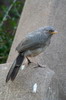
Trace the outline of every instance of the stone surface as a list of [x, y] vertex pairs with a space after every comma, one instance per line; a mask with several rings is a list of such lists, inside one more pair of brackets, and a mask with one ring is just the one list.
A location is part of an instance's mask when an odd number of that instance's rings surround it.
[[[8, 71], [11, 64], [1, 64], [0, 67], [0, 100], [64, 100], [63, 98], [61, 99], [60, 97], [62, 93], [62, 90], [60, 94], [60, 91], [59, 80], [57, 78], [54, 72], [55, 71], [53, 71], [46, 67], [47, 68], [33, 68], [37, 65], [33, 64], [29, 65], [31, 66], [25, 68], [22, 72], [22, 70], [20, 70], [15, 80], [14, 81], [14, 82], [9, 81], [8, 83], [5, 83], [6, 76]], [[37, 84], [37, 89], [36, 93], [33, 93], [33, 88], [34, 84]]]
[[66, 0], [39, 0], [41, 1], [37, 0], [26, 0], [26, 1], [22, 15], [19, 23], [17, 31], [15, 37], [11, 50], [9, 55], [8, 62], [10, 62], [14, 60], [17, 54], [17, 51], [16, 53], [15, 49], [18, 44], [27, 33], [32, 31], [38, 28], [39, 27], [47, 25], [51, 25], [55, 27], [59, 33], [59, 34], [54, 35], [51, 41], [51, 43], [49, 47], [47, 48], [45, 52], [37, 57], [36, 58], [34, 61], [36, 61], [42, 64], [46, 64], [48, 66], [53, 70], [54, 70], [60, 80], [60, 82], [63, 87], [64, 94], [66, 95]]

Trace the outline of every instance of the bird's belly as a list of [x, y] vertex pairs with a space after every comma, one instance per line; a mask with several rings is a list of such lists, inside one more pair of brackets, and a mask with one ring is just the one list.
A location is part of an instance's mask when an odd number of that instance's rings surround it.
[[45, 50], [45, 46], [44, 48], [40, 48], [33, 50], [29, 50], [25, 52], [25, 56], [33, 57], [36, 56]]

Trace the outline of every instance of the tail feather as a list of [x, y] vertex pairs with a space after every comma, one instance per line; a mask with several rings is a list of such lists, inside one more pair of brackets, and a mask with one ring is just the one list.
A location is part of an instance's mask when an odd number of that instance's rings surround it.
[[6, 82], [8, 82], [11, 78], [12, 82], [15, 78], [19, 70], [22, 63], [24, 59], [24, 56], [20, 54], [18, 56], [12, 65], [8, 73], [6, 78]]
[[15, 78], [20, 68], [20, 66], [15, 66], [15, 67], [11, 75], [11, 80], [13, 81]]

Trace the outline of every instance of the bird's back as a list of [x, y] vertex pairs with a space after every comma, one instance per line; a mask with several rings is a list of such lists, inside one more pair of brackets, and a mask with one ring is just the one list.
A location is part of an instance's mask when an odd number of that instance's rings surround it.
[[45, 44], [49, 37], [49, 34], [47, 34], [44, 32], [44, 28], [43, 27], [33, 32], [29, 33], [28, 32], [28, 36], [27, 34], [26, 36], [17, 47], [16, 49], [18, 52], [22, 52], [28, 49], [34, 49], [39, 47], [43, 45], [45, 45]]

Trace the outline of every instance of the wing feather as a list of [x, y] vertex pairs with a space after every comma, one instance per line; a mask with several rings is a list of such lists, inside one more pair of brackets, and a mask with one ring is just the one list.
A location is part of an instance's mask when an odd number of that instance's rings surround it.
[[19, 52], [23, 52], [29, 49], [31, 50], [32, 49], [41, 48], [39, 47], [44, 46], [46, 41], [47, 41], [47, 37], [45, 33], [44, 35], [42, 30], [42, 32], [40, 31], [37, 31], [33, 32], [27, 35], [21, 42], [17, 47], [16, 50]]

